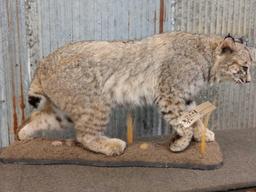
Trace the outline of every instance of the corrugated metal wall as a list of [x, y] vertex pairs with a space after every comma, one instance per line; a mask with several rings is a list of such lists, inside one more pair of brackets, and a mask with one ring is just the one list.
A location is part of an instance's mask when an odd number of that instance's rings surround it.
[[0, 0], [0, 146], [7, 146], [9, 142], [13, 140], [14, 134], [19, 124], [21, 124], [24, 120], [29, 110], [26, 105], [26, 91], [29, 85], [29, 80], [27, 60], [26, 35], [25, 20], [25, 8], [23, 0], [10, 1], [6, 0]]
[[[0, 146], [6, 146], [13, 137], [13, 127], [20, 123], [29, 109], [24, 108], [23, 101], [28, 87], [29, 75], [35, 69], [37, 61], [55, 49], [70, 41], [85, 40], [117, 40], [138, 39], [158, 33], [178, 30], [199, 33], [224, 35], [229, 32], [236, 35], [243, 35], [248, 38], [250, 46], [256, 46], [256, 0], [129, 0], [18, 0], [14, 1], [0, 0], [0, 87]], [[211, 124], [214, 129], [232, 129], [254, 127], [256, 122], [255, 93], [255, 83], [242, 87], [229, 84], [217, 86], [202, 92], [198, 98], [198, 102], [216, 99], [218, 107], [212, 119]], [[166, 125], [152, 106], [132, 110], [136, 123], [136, 133], [137, 137], [163, 134], [167, 132]], [[126, 114], [129, 109], [120, 108], [114, 110], [108, 131], [108, 135], [125, 137], [125, 124]], [[253, 78], [256, 79], [256, 73]]]

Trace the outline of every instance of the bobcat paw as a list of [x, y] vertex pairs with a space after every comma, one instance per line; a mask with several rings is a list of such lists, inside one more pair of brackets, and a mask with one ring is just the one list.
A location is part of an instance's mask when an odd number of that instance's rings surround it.
[[[215, 141], [215, 136], [214, 132], [208, 129], [207, 129], [205, 134], [205, 138], [206, 142], [211, 142]], [[199, 142], [201, 141], [201, 134], [197, 135], [194, 135], [194, 139]]]
[[126, 147], [126, 142], [123, 141], [119, 139], [115, 138], [110, 138], [112, 139], [108, 139], [104, 145], [104, 148], [102, 152], [103, 153], [108, 156], [112, 156], [121, 155], [124, 151]]
[[182, 137], [176, 140], [172, 143], [171, 142], [170, 149], [172, 152], [179, 152], [183, 151], [189, 146], [191, 139], [190, 139], [186, 137]]
[[22, 128], [18, 133], [18, 138], [21, 140], [32, 139], [34, 135], [34, 131], [28, 126], [26, 126]]
[[211, 142], [215, 141], [215, 136], [214, 132], [210, 131], [212, 130], [207, 130], [206, 133], [206, 140], [207, 142]]

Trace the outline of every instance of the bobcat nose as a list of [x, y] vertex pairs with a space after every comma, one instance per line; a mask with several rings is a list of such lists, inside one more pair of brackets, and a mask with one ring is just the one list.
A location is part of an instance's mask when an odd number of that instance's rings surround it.
[[246, 80], [246, 83], [250, 83], [252, 81], [250, 80]]

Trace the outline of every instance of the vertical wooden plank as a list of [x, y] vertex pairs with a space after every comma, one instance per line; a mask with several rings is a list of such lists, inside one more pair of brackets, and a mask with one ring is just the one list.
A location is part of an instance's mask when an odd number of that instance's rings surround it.
[[136, 30], [135, 28], [136, 32], [136, 37], [134, 37], [138, 40], [139, 39], [141, 39], [142, 35], [142, 29], [141, 31], [142, 27], [142, 11], [141, 13], [142, 7], [142, 1], [138, 1], [135, 3], [136, 7], [136, 16], [137, 16], [136, 20], [135, 24], [136, 22]]
[[41, 27], [41, 14], [38, 0], [36, 1], [29, 0], [25, 2], [25, 7], [21, 8], [23, 14], [21, 15], [25, 15], [25, 18], [20, 19], [24, 22], [25, 22], [25, 26], [21, 27], [21, 28], [24, 32], [23, 33], [23, 38], [22, 39], [26, 40], [27, 38], [27, 48], [25, 52], [23, 53], [23, 57], [28, 56], [28, 63], [25, 64], [24, 69], [26, 68], [28, 72], [28, 83], [27, 88], [28, 90], [29, 83], [33, 75], [38, 63], [38, 60], [42, 57], [46, 47], [40, 43], [42, 43], [42, 35], [44, 35], [43, 30]]
[[202, 12], [202, 0], [199, 0], [198, 3], [199, 3], [198, 7], [199, 5], [198, 16], [199, 19], [198, 24], [198, 29], [197, 31], [200, 35], [202, 33], [202, 29], [203, 21], [201, 16]]
[[248, 4], [249, 4], [249, 24], [248, 28], [249, 32], [248, 35], [249, 45], [252, 46], [253, 46], [254, 42], [253, 43], [254, 31], [255, 27], [254, 26], [255, 14], [254, 16], [255, 11], [254, 7], [256, 6], [256, 1], [252, 0], [250, 0]]
[[243, 27], [243, 31], [242, 35], [248, 38], [249, 32], [250, 16], [250, 0], [246, 0], [244, 4], [244, 18], [243, 23], [244, 23]]
[[221, 22], [222, 14], [221, 1], [217, 1], [217, 20], [216, 29], [216, 33], [219, 35], [221, 35], [222, 29], [222, 23]]
[[101, 3], [100, 5], [101, 13], [101, 39], [104, 40], [108, 40], [108, 34], [109, 36], [108, 31], [109, 33], [108, 28], [108, 15], [109, 17], [108, 13], [109, 5], [110, 7], [109, 3], [105, 4]]
[[244, 14], [245, 10], [244, 9], [245, 5], [244, 4], [244, 0], [239, 0], [239, 14], [238, 27], [237, 25], [238, 29], [238, 35], [241, 35], [243, 31], [244, 19]]
[[173, 6], [174, 12], [173, 17], [174, 17], [173, 19], [175, 23], [174, 28], [172, 31], [181, 31], [181, 26], [182, 20], [181, 22], [182, 14], [182, 0], [178, 0], [174, 2], [173, 1]]
[[[8, 102], [8, 97], [6, 77], [7, 70], [5, 65], [6, 61], [5, 51], [4, 51], [6, 47], [5, 47], [7, 39], [6, 38], [6, 34], [3, 27], [1, 27], [0, 30], [0, 110], [1, 114], [0, 119], [0, 147], [3, 147], [8, 146], [9, 142], [9, 129]], [[5, 5], [6, 1], [0, 1], [0, 26], [6, 26], [6, 19], [7, 17], [5, 8], [7, 6]]]
[[19, 87], [18, 98], [18, 103], [20, 114], [20, 120], [19, 124], [23, 124], [26, 118], [30, 111], [30, 109], [28, 105], [27, 104], [27, 96], [29, 87], [30, 77], [30, 72], [31, 68], [27, 66], [31, 65], [28, 62], [28, 51], [26, 34], [26, 30], [25, 25], [26, 27], [25, 16], [25, 2], [21, 0], [16, 0], [16, 4], [15, 9], [16, 13], [17, 27], [16, 25], [18, 35], [17, 38], [17, 49], [18, 55], [17, 62], [19, 65], [19, 70], [18, 68], [19, 74], [19, 83], [17, 86]]
[[188, 1], [187, 4], [187, 31], [188, 31], [192, 32], [192, 28], [193, 20], [194, 19], [193, 16], [192, 11], [193, 13], [192, 5], [193, 1]]
[[12, 102], [10, 102], [11, 106], [12, 121], [9, 132], [10, 133], [9, 137], [11, 142], [14, 140], [15, 136], [14, 136], [17, 130], [18, 125], [17, 106], [17, 99], [16, 95], [17, 91], [16, 86], [16, 81], [17, 77], [15, 73], [16, 69], [16, 65], [15, 48], [15, 42], [14, 23], [15, 22], [13, 19], [14, 15], [13, 8], [13, 2], [7, 1], [6, 5], [7, 15], [8, 25], [7, 23], [8, 31], [8, 45], [7, 49], [8, 53], [8, 59], [9, 63], [8, 70], [10, 76], [8, 77], [7, 77], [9, 82], [11, 83], [9, 84], [10, 90], [10, 98], [12, 98]]
[[[175, 30], [175, 26], [177, 21], [175, 18], [176, 10], [175, 11], [176, 7], [177, 4], [178, 6], [178, 0], [170, 0], [170, 5], [171, 3], [170, 7], [171, 5], [170, 10], [171, 14], [170, 15], [170, 31], [174, 31]], [[177, 6], [177, 10], [178, 9], [180, 8]]]
[[0, 25], [2, 26], [6, 26], [0, 28], [1, 42], [0, 57], [1, 55], [1, 66], [1, 93], [2, 97], [1, 102], [1, 123], [0, 131], [1, 129], [1, 146], [7, 146], [9, 143], [9, 124], [10, 122], [8, 110], [7, 110], [9, 106], [9, 93], [7, 85], [8, 85], [8, 82], [6, 82], [8, 73], [7, 70], [7, 66], [9, 65], [6, 65], [7, 61], [7, 56], [6, 49], [8, 45], [7, 34], [7, 20], [6, 5], [7, 1], [0, 1], [0, 16], [1, 14], [0, 21]]
[[218, 1], [215, 0], [211, 1], [211, 18], [210, 29], [210, 33], [212, 34], [216, 34], [216, 27], [217, 19], [216, 15], [217, 17], [217, 11], [216, 13], [217, 9], [217, 2]]
[[113, 6], [114, 2], [114, 0], [110, 0], [110, 2], [108, 8], [108, 40], [114, 40], [115, 32], [115, 15], [116, 9], [115, 11], [115, 6]]
[[237, 22], [234, 22], [233, 25], [233, 34], [238, 35], [239, 33], [238, 27], [239, 23], [239, 4], [240, 0], [234, 0], [234, 16], [233, 20]]
[[42, 47], [43, 51], [42, 52], [43, 56], [45, 56], [49, 54], [50, 52], [50, 25], [48, 17], [49, 12], [45, 10], [49, 10], [49, 1], [41, 1], [41, 14], [42, 28], [41, 26], [42, 32], [41, 31], [42, 37]]
[[201, 0], [200, 13], [201, 22], [200, 27], [200, 33], [203, 34], [205, 33], [205, 29], [206, 15], [205, 16], [206, 13], [205, 12], [206, 4], [204, 0]]
[[[13, 46], [12, 49], [14, 51], [12, 56], [14, 57], [11, 64], [12, 64], [13, 76], [14, 74], [15, 78], [12, 78], [13, 82], [14, 90], [12, 94], [13, 94], [13, 101], [15, 97], [15, 103], [14, 116], [16, 113], [16, 119], [14, 118], [13, 127], [14, 135], [14, 139], [17, 139], [17, 133], [18, 125], [20, 124], [21, 120], [21, 116], [20, 101], [20, 97], [19, 97], [21, 90], [20, 90], [22, 82], [19, 81], [21, 80], [20, 69], [21, 65], [20, 64], [19, 40], [20, 38], [19, 29], [19, 25], [18, 10], [15, 8], [19, 5], [17, 5], [17, 1], [14, 1], [10, 2], [10, 10], [11, 14], [9, 15], [11, 20], [11, 24], [12, 32], [10, 36], [12, 42], [11, 45]], [[16, 123], [15, 120], [17, 121]]]
[[228, 16], [227, 27], [227, 31], [225, 32], [230, 33], [231, 33], [233, 24], [234, 7], [234, 0], [229, 0], [228, 8], [229, 6], [228, 12]]
[[155, 15], [156, 17], [155, 12], [155, 8], [156, 4], [155, 1], [149, 0], [148, 1], [148, 5], [149, 3], [148, 10], [148, 31], [149, 35], [153, 35], [155, 32], [155, 18], [156, 20]]
[[95, 24], [94, 39], [97, 40], [101, 40], [102, 38], [101, 33], [102, 35], [102, 28], [101, 17], [102, 17], [101, 13], [100, 4], [101, 4], [103, 3], [97, 0], [95, 0], [94, 7], [94, 12]]
[[50, 28], [49, 27], [50, 41], [50, 52], [52, 52], [57, 48], [56, 33], [55, 29], [56, 23], [55, 24], [56, 19], [55, 15], [56, 9], [56, 1], [54, 0], [49, 0], [49, 9], [48, 20]]
[[199, 20], [200, 15], [199, 17], [200, 5], [200, 1], [192, 1], [194, 2], [193, 17], [194, 18], [193, 21], [193, 33], [200, 33], [199, 27], [200, 29], [199, 22], [200, 18]]
[[210, 14], [210, 13], [209, 9], [210, 11], [209, 1], [207, 1], [209, 0], [205, 1], [204, 16], [204, 34], [208, 34], [209, 32], [209, 26], [210, 20], [211, 18], [209, 14]]
[[119, 13], [119, 9], [120, 9], [118, 5], [118, 3], [119, 1], [116, 2], [115, 0], [112, 5], [113, 5], [114, 11], [115, 9], [113, 16], [114, 16], [113, 19], [113, 29], [114, 31], [113, 36], [113, 40], [116, 40], [114, 39], [118, 40], [120, 38], [119, 35], [120, 35], [118, 31], [117, 23], [119, 18], [118, 19]]
[[164, 9], [165, 7], [164, 14], [164, 26], [165, 32], [169, 32], [171, 29], [170, 30], [171, 20], [171, 15], [170, 17], [171, 13], [171, 0], [165, 0], [165, 4]]
[[[74, 0], [72, 4], [72, 21], [73, 25], [72, 30], [73, 37], [73, 41], [77, 41], [80, 40], [80, 25], [81, 27], [80, 21], [80, 17], [81, 15], [80, 10], [79, 6], [80, 8], [80, 0]], [[57, 3], [57, 7], [54, 9], [57, 9], [58, 5]], [[57, 17], [56, 18], [57, 20]]]
[[141, 6], [140, 15], [141, 13], [141, 38], [148, 36], [148, 32], [147, 27], [148, 27], [147, 20], [148, 19], [147, 16], [147, 6], [148, 8], [147, 1], [145, 0], [140, 0], [142, 1]]
[[221, 35], [225, 35], [226, 33], [227, 24], [226, 26], [227, 20], [227, 16], [228, 12], [227, 7], [227, 1], [223, 1], [222, 4], [222, 8], [221, 12], [222, 10], [222, 14], [221, 23], [222, 21], [221, 25], [222, 25]]
[[81, 20], [81, 29], [82, 31], [80, 32], [81, 36], [80, 40], [90, 40], [92, 38], [91, 35], [90, 30], [89, 32], [90, 28], [90, 25], [89, 27], [90, 23], [89, 21], [91, 18], [89, 16], [89, 11], [90, 7], [87, 5], [91, 2], [89, 1], [85, 1], [81, 0], [80, 3], [81, 1], [80, 12], [81, 13], [83, 14], [80, 16]]
[[[253, 13], [254, 11], [254, 18], [253, 16], [254, 19], [253, 32], [254, 36], [253, 34], [253, 39], [254, 41], [252, 43], [255, 48], [256, 46], [256, 12], [254, 9]], [[253, 5], [253, 7], [256, 7], [256, 3], [254, 0]]]
[[181, 16], [181, 31], [186, 31], [187, 29], [187, 22], [186, 24], [187, 16], [186, 12], [187, 6], [187, 0], [184, 0], [180, 3], [182, 3], [181, 6], [182, 11]]
[[[128, 1], [124, 0], [122, 2], [122, 32], [123, 30], [122, 34], [122, 37], [121, 37], [123, 40], [127, 40], [128, 38]], [[149, 27], [147, 24], [147, 28]], [[147, 31], [149, 31], [148, 29]]]

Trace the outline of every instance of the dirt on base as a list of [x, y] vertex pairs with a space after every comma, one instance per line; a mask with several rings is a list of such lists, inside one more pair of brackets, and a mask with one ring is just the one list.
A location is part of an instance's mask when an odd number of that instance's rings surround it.
[[212, 169], [220, 167], [223, 161], [223, 157], [217, 142], [207, 143], [206, 152], [203, 157], [199, 150], [199, 143], [193, 142], [188, 149], [183, 152], [177, 153], [172, 153], [169, 149], [169, 143], [166, 138], [154, 139], [152, 141], [146, 140], [137, 142], [129, 146], [121, 156], [111, 157], [89, 151], [78, 144], [71, 141], [56, 141], [39, 138], [37, 139], [22, 141], [18, 141], [7, 147], [0, 150], [0, 161], [7, 163], [38, 164], [74, 164], [100, 166], [131, 166], [154, 167], [176, 167], [198, 169]]

